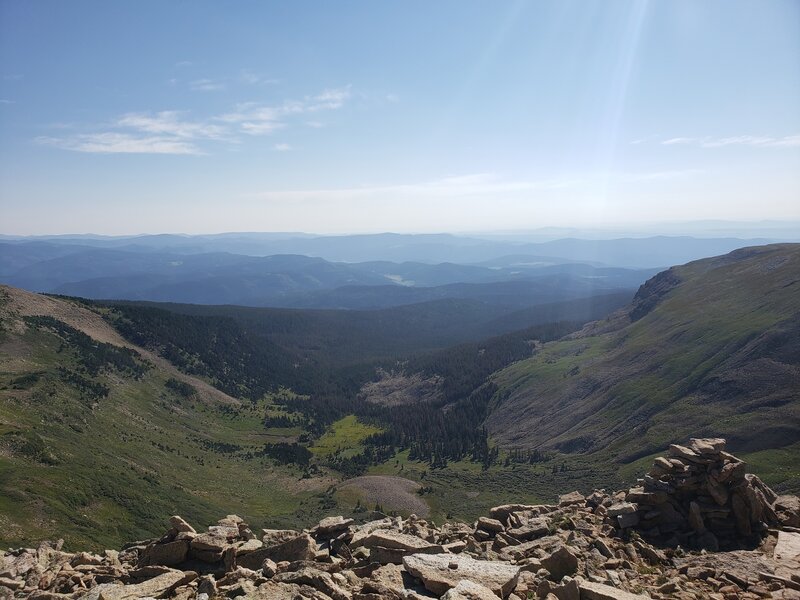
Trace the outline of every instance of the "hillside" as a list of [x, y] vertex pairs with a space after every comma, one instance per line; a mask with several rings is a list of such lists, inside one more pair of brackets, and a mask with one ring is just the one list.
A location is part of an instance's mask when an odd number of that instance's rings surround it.
[[768, 469], [767, 478], [781, 488], [800, 489], [800, 324], [800, 245], [786, 244], [741, 249], [720, 257], [697, 261], [662, 272], [642, 286], [630, 306], [566, 339], [543, 345], [533, 357], [502, 370], [493, 379], [497, 387], [486, 423], [493, 437], [504, 447], [549, 449], [568, 454], [587, 454], [625, 464], [653, 454], [661, 447], [694, 433], [728, 438], [732, 450], [747, 454], [750, 460]]
[[[326, 476], [302, 480], [296, 470], [278, 467], [260, 453], [266, 440], [280, 441], [282, 430], [264, 428], [265, 402], [243, 402], [216, 389], [203, 380], [182, 372], [165, 359], [124, 340], [100, 315], [78, 302], [46, 297], [0, 286], [0, 520], [4, 545], [37, 538], [64, 538], [68, 544], [100, 545], [154, 534], [163, 515], [180, 510], [205, 519], [232, 508], [243, 513], [276, 516], [303, 512], [303, 500], [323, 491], [331, 482]], [[232, 476], [237, 480], [236, 490], [229, 489]]]

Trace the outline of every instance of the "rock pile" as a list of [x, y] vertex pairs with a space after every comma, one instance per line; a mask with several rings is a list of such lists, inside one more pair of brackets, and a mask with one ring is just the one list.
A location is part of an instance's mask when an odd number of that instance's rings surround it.
[[800, 526], [800, 512], [796, 496], [778, 496], [756, 476], [745, 473], [745, 463], [725, 451], [725, 439], [691, 439], [688, 446], [670, 445], [668, 456], [657, 458], [648, 474], [626, 493], [624, 501], [608, 507], [607, 511], [624, 530], [635, 526], [646, 539], [665, 546], [715, 550], [757, 545], [769, 526]]
[[[796, 501], [775, 496], [765, 485], [745, 476], [737, 460], [717, 448], [716, 454], [698, 452], [706, 445], [694, 440], [688, 448], [676, 447], [637, 489], [611, 494], [596, 490], [587, 497], [575, 492], [561, 496], [558, 503], [545, 505], [510, 504], [496, 507], [472, 524], [447, 523], [439, 527], [413, 515], [406, 519], [380, 515], [362, 524], [343, 517], [328, 517], [305, 531], [265, 529], [257, 535], [241, 518], [231, 514], [199, 533], [181, 517], [171, 517], [168, 530], [160, 538], [127, 544], [119, 551], [67, 553], [59, 544], [42, 543], [35, 549], [13, 550], [0, 554], [0, 598], [123, 600], [137, 598], [321, 600], [482, 600], [542, 598], [547, 600], [732, 599], [800, 599], [800, 530], [785, 524], [799, 517]], [[692, 502], [704, 507], [708, 497], [717, 502], [707, 488], [711, 479], [726, 486], [728, 511], [699, 512], [706, 530], [722, 540], [763, 536], [754, 549], [723, 552], [692, 551], [647, 542], [634, 526], [654, 537], [673, 536], [679, 541], [698, 542], [702, 534], [691, 528]], [[732, 498], [750, 493], [751, 488], [766, 520], [749, 519], [750, 530], [741, 531]], [[670, 505], [681, 517], [676, 528], [664, 527], [653, 513]], [[672, 485], [653, 497], [653, 480]], [[684, 456], [688, 451], [710, 462], [692, 462]]]

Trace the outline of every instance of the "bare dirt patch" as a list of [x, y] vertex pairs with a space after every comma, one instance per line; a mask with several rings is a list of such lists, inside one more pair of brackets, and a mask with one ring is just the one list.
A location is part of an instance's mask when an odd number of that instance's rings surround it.
[[363, 476], [348, 480], [339, 485], [339, 491], [351, 490], [360, 494], [363, 502], [369, 507], [375, 504], [380, 504], [386, 511], [395, 511], [406, 514], [413, 513], [422, 517], [428, 516], [430, 509], [426, 502], [416, 493], [420, 486], [417, 482], [396, 476]]
[[409, 374], [390, 372], [379, 370], [380, 378], [376, 381], [365, 384], [358, 395], [369, 402], [386, 406], [395, 406], [425, 402], [430, 402], [441, 398], [441, 392], [442, 378], [437, 376], [425, 378], [419, 373]]

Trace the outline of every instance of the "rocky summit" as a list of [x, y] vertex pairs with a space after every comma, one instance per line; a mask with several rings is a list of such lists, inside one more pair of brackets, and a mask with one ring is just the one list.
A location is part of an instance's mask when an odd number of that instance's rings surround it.
[[177, 598], [185, 600], [210, 600], [222, 598], [341, 600], [421, 599], [474, 600], [543, 598], [549, 600], [706, 599], [800, 598], [800, 500], [795, 496], [778, 496], [757, 477], [746, 473], [744, 463], [725, 451], [724, 439], [692, 439], [686, 446], [672, 445], [667, 456], [657, 458], [648, 474], [631, 489], [614, 493], [597, 490], [586, 496], [576, 491], [562, 496], [557, 503], [545, 505], [510, 504], [498, 506], [472, 524], [446, 523], [440, 526], [412, 515], [408, 519], [378, 514], [363, 524], [341, 517], [329, 517], [307, 530], [262, 530], [258, 535], [241, 518], [230, 514], [201, 533], [179, 516], [172, 517], [162, 538], [134, 542], [101, 553], [65, 552], [61, 543], [42, 542], [37, 548], [9, 550], [0, 558], [0, 598], [115, 600], [142, 598]]

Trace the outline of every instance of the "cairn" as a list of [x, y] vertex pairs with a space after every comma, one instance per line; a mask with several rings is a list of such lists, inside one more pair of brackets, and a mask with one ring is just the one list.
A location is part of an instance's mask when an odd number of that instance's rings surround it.
[[674, 444], [669, 447], [668, 456], [656, 458], [648, 474], [638, 481], [638, 485], [628, 490], [624, 501], [608, 508], [608, 513], [622, 529], [636, 528], [646, 539], [666, 546], [714, 550], [753, 547], [759, 543], [770, 526], [797, 525], [797, 515], [793, 508], [797, 498], [793, 496], [780, 497], [758, 477], [745, 472], [745, 463], [725, 450], [726, 440], [717, 438], [693, 439], [685, 446]]

